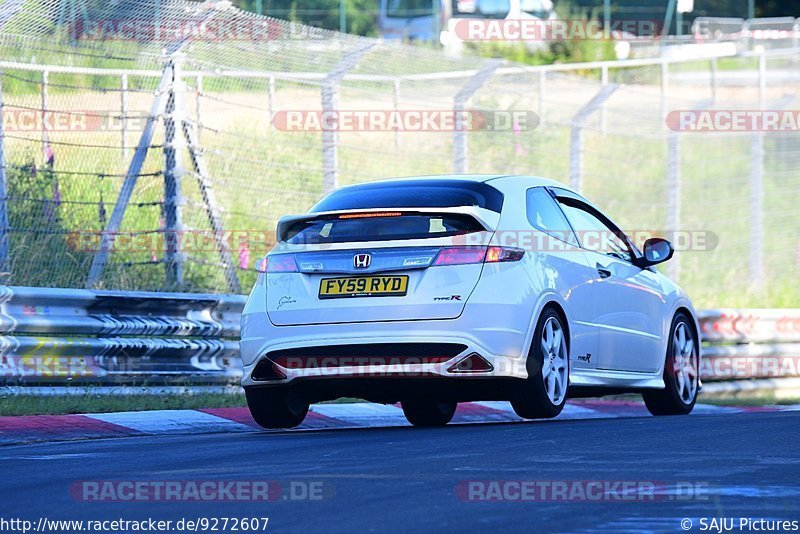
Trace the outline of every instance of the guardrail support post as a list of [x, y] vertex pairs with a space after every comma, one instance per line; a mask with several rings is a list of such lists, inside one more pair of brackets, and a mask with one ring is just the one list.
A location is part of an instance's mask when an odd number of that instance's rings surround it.
[[601, 88], [590, 101], [585, 104], [573, 117], [571, 122], [570, 137], [570, 151], [569, 168], [570, 186], [578, 192], [582, 191], [583, 179], [583, 140], [582, 131], [589, 116], [601, 106], [618, 88], [618, 84], [609, 84]]
[[0, 280], [7, 281], [11, 275], [10, 269], [9, 254], [8, 218], [7, 205], [6, 160], [5, 155], [5, 140], [3, 122], [3, 90], [2, 85], [4, 72], [0, 71]]
[[491, 77], [500, 64], [498, 61], [490, 61], [481, 68], [461, 89], [454, 99], [454, 129], [453, 148], [454, 170], [454, 174], [464, 174], [468, 172], [468, 149], [467, 130], [469, 123], [464, 116], [465, 106], [469, 100]]

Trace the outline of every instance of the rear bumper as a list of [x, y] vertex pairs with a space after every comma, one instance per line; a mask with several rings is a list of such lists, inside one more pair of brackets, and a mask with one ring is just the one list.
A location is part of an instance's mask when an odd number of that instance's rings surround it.
[[525, 383], [519, 378], [462, 378], [435, 376], [408, 378], [386, 376], [377, 378], [327, 378], [323, 379], [305, 378], [296, 379], [287, 384], [268, 386], [247, 386], [251, 387], [281, 387], [290, 390], [293, 395], [310, 404], [343, 397], [355, 397], [378, 403], [391, 404], [406, 400], [433, 398], [439, 401], [463, 402], [489, 400], [510, 400], [515, 389]]
[[[248, 364], [244, 364], [243, 386], [284, 384], [298, 379], [365, 378], [377, 379], [382, 377], [411, 378], [440, 377], [466, 378], [483, 377], [502, 377], [523, 378], [527, 376], [524, 359], [520, 358], [518, 352], [511, 355], [493, 353], [486, 345], [466, 335], [454, 335], [452, 331], [425, 329], [422, 322], [398, 323], [371, 323], [365, 328], [344, 335], [330, 332], [330, 328], [309, 326], [288, 328], [297, 329], [298, 336], [279, 338], [243, 338], [241, 345], [242, 354], [249, 353]], [[314, 348], [335, 345], [385, 344], [428, 345], [434, 343], [459, 345], [467, 347], [448, 360], [429, 364], [429, 359], [437, 355], [420, 353], [418, 359], [396, 360], [389, 358], [389, 364], [374, 364], [383, 358], [383, 354], [375, 354], [373, 359], [344, 358], [345, 365], [304, 367], [300, 365], [287, 365], [283, 358], [273, 358], [273, 354], [289, 349]], [[277, 368], [287, 378], [283, 380], [258, 381], [251, 378], [255, 366], [265, 357], [278, 361]], [[454, 372], [448, 371], [452, 366], [473, 353], [477, 354], [491, 364], [492, 369], [487, 371]], [[346, 363], [352, 361], [352, 366]]]
[[[373, 381], [387, 379], [398, 379], [410, 389], [436, 378], [470, 381], [489, 378], [527, 378], [525, 365], [526, 339], [530, 324], [530, 312], [522, 314], [519, 307], [507, 304], [486, 303], [478, 305], [467, 303], [463, 313], [456, 319], [332, 324], [275, 327], [269, 320], [264, 305], [263, 286], [257, 283], [242, 316], [242, 335], [240, 347], [244, 370], [242, 382], [243, 387], [260, 386], [280, 386], [302, 381], [331, 381], [340, 379]], [[371, 365], [369, 361], [357, 361], [358, 365], [348, 365], [331, 367], [299, 368], [303, 366], [277, 366], [286, 379], [265, 381], [253, 379], [252, 374], [259, 361], [277, 351], [309, 347], [326, 347], [334, 345], [441, 343], [458, 344], [467, 347], [448, 360], [435, 363], [426, 363], [424, 359], [438, 355], [420, 353], [418, 363], [396, 363], [388, 365]], [[449, 371], [452, 366], [475, 352], [491, 364], [492, 370], [466, 373]]]

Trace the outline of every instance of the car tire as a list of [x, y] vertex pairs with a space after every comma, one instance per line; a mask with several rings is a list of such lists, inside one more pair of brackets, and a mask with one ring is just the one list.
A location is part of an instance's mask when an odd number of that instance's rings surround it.
[[301, 425], [307, 414], [310, 405], [284, 389], [274, 388], [245, 388], [246, 397], [249, 410], [256, 423], [265, 428], [292, 428]]
[[431, 427], [444, 426], [450, 422], [456, 410], [457, 406], [457, 402], [441, 402], [430, 400], [409, 400], [400, 402], [407, 421], [416, 427]]
[[663, 376], [666, 388], [651, 391], [647, 391], [642, 394], [646, 407], [650, 413], [657, 416], [668, 415], [686, 415], [692, 411], [696, 402], [699, 388], [699, 345], [697, 335], [690, 318], [685, 313], [678, 313], [674, 318], [671, 325]]
[[537, 324], [526, 364], [528, 377], [511, 400], [512, 407], [517, 415], [526, 419], [552, 418], [558, 416], [562, 411], [566, 401], [569, 382], [569, 339], [564, 320], [558, 312], [551, 308], [545, 308]]

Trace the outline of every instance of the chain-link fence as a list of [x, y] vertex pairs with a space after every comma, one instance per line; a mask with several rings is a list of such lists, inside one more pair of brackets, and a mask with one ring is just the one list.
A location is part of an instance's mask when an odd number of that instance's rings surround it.
[[280, 215], [305, 211], [328, 190], [336, 186], [396, 176], [465, 172], [539, 175], [576, 185], [636, 237], [667, 234], [679, 248], [668, 267], [701, 306], [797, 305], [800, 285], [796, 273], [800, 259], [800, 146], [797, 131], [689, 131], [669, 121], [683, 111], [790, 110], [797, 105], [797, 49], [693, 60], [656, 60], [528, 67], [468, 56], [451, 58], [439, 51], [337, 34], [242, 12], [222, 2], [156, 1], [87, 2], [47, 0], [5, 2], [0, 20], [3, 174], [0, 253], [5, 283], [42, 286], [232, 292], [246, 291], [253, 282], [255, 260], [273, 245], [275, 222]]

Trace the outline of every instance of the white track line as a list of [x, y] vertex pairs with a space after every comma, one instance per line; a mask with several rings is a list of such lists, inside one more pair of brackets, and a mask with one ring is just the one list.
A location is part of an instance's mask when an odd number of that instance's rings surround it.
[[243, 431], [252, 431], [252, 428], [246, 425], [207, 413], [193, 410], [157, 410], [155, 411], [107, 413], [103, 414], [87, 414], [88, 417], [146, 433], [161, 434], [176, 432], [183, 433], [202, 433], [210, 430]]
[[349, 404], [322, 404], [312, 406], [311, 411], [335, 419], [359, 426], [371, 427], [390, 426], [409, 426], [401, 409], [395, 406], [367, 403], [351, 403]]

